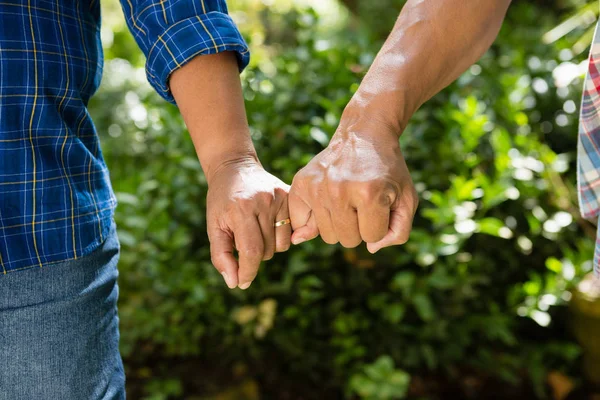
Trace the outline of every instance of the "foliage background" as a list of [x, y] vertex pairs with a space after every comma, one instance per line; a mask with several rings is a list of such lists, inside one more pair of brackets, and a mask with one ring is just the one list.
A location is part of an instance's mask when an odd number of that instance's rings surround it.
[[[120, 315], [123, 353], [127, 369], [129, 398], [157, 399], [335, 399], [481, 399], [552, 398], [546, 378], [556, 372], [581, 382], [580, 349], [565, 329], [565, 307], [574, 285], [590, 270], [595, 227], [578, 216], [575, 183], [577, 116], [586, 56], [598, 5], [576, 0], [514, 2], [495, 46], [457, 82], [425, 105], [414, 117], [401, 142], [422, 202], [409, 244], [371, 256], [362, 248], [349, 250], [315, 241], [297, 247], [265, 264], [250, 291], [229, 291], [211, 266], [205, 227], [206, 183], [177, 109], [161, 100], [144, 80], [143, 58], [125, 26], [117, 0], [103, 0], [103, 33], [106, 61], [103, 85], [90, 105], [120, 204], [116, 214], [122, 246]], [[265, 168], [290, 183], [295, 172], [324, 147], [336, 127], [342, 111], [372, 61], [404, 1], [229, 0], [229, 8], [251, 46], [254, 59], [242, 77], [253, 139]]]

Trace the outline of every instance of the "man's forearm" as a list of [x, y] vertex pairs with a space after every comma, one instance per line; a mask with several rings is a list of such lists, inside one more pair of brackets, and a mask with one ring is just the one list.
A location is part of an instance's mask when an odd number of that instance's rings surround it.
[[391, 34], [378, 55], [346, 111], [347, 123], [351, 124], [376, 120], [384, 123], [400, 134], [414, 112], [426, 101], [456, 79], [485, 52], [496, 38], [511, 0], [449, 0], [439, 1], [409, 0], [404, 7]]
[[258, 162], [250, 135], [245, 111], [237, 61], [234, 54], [230, 52], [218, 53], [220, 54], [198, 56], [180, 69], [174, 72], [170, 80], [170, 87], [182, 115], [189, 130], [205, 174], [210, 183], [212, 175], [221, 165], [246, 159]]

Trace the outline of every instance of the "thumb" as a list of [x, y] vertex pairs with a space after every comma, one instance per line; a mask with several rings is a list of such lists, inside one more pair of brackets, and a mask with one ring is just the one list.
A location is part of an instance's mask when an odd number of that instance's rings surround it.
[[301, 227], [294, 231], [292, 235], [291, 240], [294, 245], [297, 245], [302, 243], [313, 239], [319, 236], [319, 231], [315, 219], [311, 211], [307, 224]]
[[296, 193], [293, 186], [288, 198], [288, 203], [290, 216], [293, 232], [291, 239], [292, 243], [296, 245], [315, 238], [320, 234], [310, 206], [299, 196]]
[[399, 208], [391, 210], [390, 223], [387, 233], [384, 238], [377, 242], [373, 243], [367, 243], [367, 250], [373, 254], [383, 248], [395, 245], [400, 245], [407, 242], [411, 231], [414, 214], [407, 209]]
[[214, 266], [223, 277], [228, 287], [232, 289], [238, 286], [238, 263], [233, 253], [234, 247], [233, 237], [226, 232], [218, 228], [209, 230], [209, 235], [211, 259]]

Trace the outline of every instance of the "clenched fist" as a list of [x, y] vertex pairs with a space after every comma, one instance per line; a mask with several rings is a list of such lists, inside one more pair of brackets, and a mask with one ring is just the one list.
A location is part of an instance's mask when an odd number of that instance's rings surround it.
[[399, 147], [398, 134], [383, 124], [369, 123], [367, 127], [359, 124], [344, 125], [342, 119], [342, 124], [326, 149], [319, 154], [295, 176], [288, 199], [293, 230], [292, 241], [295, 245], [320, 235], [327, 244], [341, 243], [345, 247], [352, 248], [358, 246], [363, 241], [367, 243], [368, 250], [373, 253], [384, 247], [405, 243], [409, 236], [418, 201], [409, 172]]

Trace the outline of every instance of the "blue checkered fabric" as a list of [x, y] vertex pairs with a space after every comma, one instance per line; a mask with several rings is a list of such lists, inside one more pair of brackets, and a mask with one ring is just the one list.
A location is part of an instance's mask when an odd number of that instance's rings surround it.
[[[86, 108], [88, 101], [98, 87], [101, 79], [103, 58], [100, 40], [100, 6], [98, 0], [11, 0], [0, 3], [0, 269], [2, 273], [47, 265], [84, 256], [98, 247], [104, 240], [109, 229], [116, 203], [94, 125]], [[235, 51], [241, 70], [249, 61], [248, 47], [227, 12], [226, 0], [121, 0], [128, 25], [147, 58], [146, 69], [149, 81], [166, 100], [175, 102], [168, 88], [168, 79], [171, 73], [197, 55]]]

